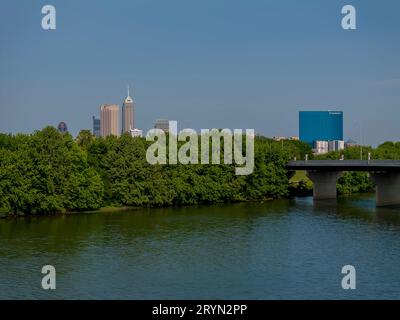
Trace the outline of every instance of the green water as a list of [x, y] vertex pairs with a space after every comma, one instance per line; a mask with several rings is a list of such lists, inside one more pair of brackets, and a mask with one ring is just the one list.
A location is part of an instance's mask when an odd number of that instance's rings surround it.
[[[400, 209], [376, 209], [373, 196], [340, 198], [337, 202], [326, 202], [314, 204], [311, 198], [299, 198], [291, 200], [196, 207], [140, 210], [52, 217], [25, 218], [0, 221], [0, 298], [93, 299], [305, 299], [313, 298], [340, 299], [400, 299]], [[348, 264], [355, 265], [357, 272], [357, 290], [348, 291], [341, 289], [341, 268]], [[46, 291], [41, 288], [41, 267], [48, 264], [54, 265], [57, 272], [57, 290]]]

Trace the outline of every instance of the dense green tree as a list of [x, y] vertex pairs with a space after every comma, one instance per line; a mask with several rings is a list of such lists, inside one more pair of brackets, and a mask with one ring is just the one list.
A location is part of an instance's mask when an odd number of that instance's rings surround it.
[[[302, 160], [307, 153], [313, 159], [310, 146], [298, 141], [276, 141], [262, 137], [255, 137], [255, 165], [253, 174], [246, 176], [236, 176], [235, 171], [236, 164], [206, 165], [150, 165], [146, 159], [146, 151], [151, 143], [142, 138], [133, 138], [127, 134], [118, 137], [96, 138], [87, 130], [81, 131], [75, 140], [68, 134], [60, 134], [54, 127], [48, 127], [31, 135], [21, 135], [0, 134], [0, 215], [17, 214], [45, 214], [96, 209], [102, 206], [159, 206], [203, 204], [280, 198], [297, 194], [309, 194], [310, 184], [304, 179], [289, 185], [288, 173], [284, 165], [294, 157]], [[338, 182], [339, 193], [352, 193], [369, 191], [374, 187], [365, 172], [346, 172]], [[374, 159], [400, 159], [400, 143], [386, 142], [377, 148], [363, 147], [364, 159], [370, 152]], [[359, 159], [361, 155], [361, 147], [352, 147], [343, 151], [317, 157], [317, 159], [338, 159], [343, 155], [348, 159]], [[225, 156], [222, 149], [221, 160]]]
[[280, 142], [277, 142], [266, 139], [256, 140], [255, 149], [255, 168], [254, 173], [246, 177], [246, 198], [253, 199], [278, 198], [288, 195], [288, 191], [289, 181], [287, 176], [285, 166], [289, 159], [294, 157], [290, 150], [283, 148]]
[[400, 159], [400, 142], [385, 142], [377, 147], [372, 153], [372, 158], [375, 159], [387, 159], [391, 160]]
[[97, 209], [102, 205], [103, 193], [103, 184], [97, 172], [89, 167], [86, 154], [73, 140], [69, 134], [62, 135], [54, 127], [48, 127], [31, 135], [18, 135], [12, 138], [7, 145], [1, 148], [0, 157], [0, 210], [15, 214], [23, 213], [30, 214], [45, 214], [77, 210]]
[[90, 130], [81, 130], [78, 135], [76, 139], [76, 141], [79, 147], [80, 147], [83, 149], [87, 149], [88, 146], [92, 144], [95, 138], [92, 134]]

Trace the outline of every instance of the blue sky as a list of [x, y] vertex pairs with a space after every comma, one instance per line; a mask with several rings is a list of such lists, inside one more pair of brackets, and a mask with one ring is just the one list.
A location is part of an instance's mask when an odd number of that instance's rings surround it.
[[[100, 103], [121, 103], [126, 94], [126, 86], [130, 83], [136, 106], [136, 125], [147, 131], [159, 117], [178, 120], [179, 128], [253, 128], [258, 132], [269, 136], [298, 135], [298, 111], [336, 109], [345, 111], [345, 137], [359, 140], [359, 123], [362, 122], [364, 142], [374, 145], [387, 140], [400, 140], [400, 1], [394, 0], [339, 1], [335, 0], [282, 0], [278, 1], [258, 0], [172, 0], [168, 1], [136, 0], [49, 0], [45, 1], [25, 0], [2, 0], [0, 4], [0, 132], [28, 132], [65, 121], [74, 135], [81, 129], [91, 129], [91, 115], [98, 115]], [[41, 27], [41, 7], [46, 4], [55, 5], [57, 12], [57, 30], [44, 32]], [[347, 4], [353, 4], [357, 10], [357, 31], [346, 31], [341, 28], [341, 7]]]

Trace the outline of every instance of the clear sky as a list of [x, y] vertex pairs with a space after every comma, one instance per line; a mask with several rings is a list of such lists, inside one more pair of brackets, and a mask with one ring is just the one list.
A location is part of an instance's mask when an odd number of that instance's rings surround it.
[[[386, 140], [400, 140], [400, 1], [396, 0], [278, 0], [178, 0], [45, 0], [1, 0], [0, 5], [0, 132], [30, 132], [65, 120], [74, 135], [81, 129], [91, 129], [91, 115], [99, 115], [99, 106], [103, 103], [122, 103], [129, 83], [136, 105], [136, 126], [147, 131], [158, 117], [178, 120], [179, 128], [253, 128], [258, 132], [269, 136], [298, 135], [298, 111], [336, 109], [345, 111], [345, 138], [360, 139], [359, 123], [362, 122], [364, 142], [375, 145]], [[45, 32], [41, 27], [41, 7], [46, 4], [55, 5], [57, 12], [57, 30]], [[347, 4], [353, 4], [357, 10], [357, 31], [341, 29], [341, 7]]]

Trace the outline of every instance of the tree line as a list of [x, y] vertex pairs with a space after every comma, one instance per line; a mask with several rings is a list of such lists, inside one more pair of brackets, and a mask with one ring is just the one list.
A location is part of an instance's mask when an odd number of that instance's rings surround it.
[[47, 127], [32, 134], [0, 134], [0, 214], [4, 216], [21, 214], [34, 215], [94, 210], [107, 206], [128, 206], [155, 207], [181, 205], [208, 204], [222, 202], [236, 202], [252, 200], [273, 199], [285, 197], [289, 194], [289, 181], [285, 167], [288, 160], [294, 156], [301, 158], [311, 151], [307, 145], [297, 141], [278, 142], [262, 137], [255, 137], [255, 165], [254, 174], [247, 176], [235, 176], [235, 164], [229, 165], [151, 165], [146, 160], [146, 150], [151, 143], [142, 138], [133, 138], [127, 134], [117, 137], [96, 138], [88, 131], [81, 131], [75, 140], [70, 134], [62, 134], [52, 127]]
[[[151, 143], [142, 138], [137, 137], [133, 138], [127, 134], [117, 137], [95, 138], [90, 131], [81, 131], [75, 140], [70, 134], [61, 134], [53, 127], [47, 127], [32, 134], [0, 134], [0, 216], [25, 214], [34, 215], [94, 210], [108, 206], [123, 207], [127, 206], [154, 207], [220, 203], [283, 198], [288, 196], [305, 194], [313, 189], [309, 181], [291, 182], [285, 165], [292, 158], [303, 159], [307, 153], [310, 159], [339, 159], [343, 154], [346, 159], [361, 159], [361, 147], [354, 147], [316, 157], [312, 156], [311, 148], [307, 144], [297, 141], [276, 141], [257, 135], [255, 139], [255, 166], [253, 174], [246, 176], [235, 176], [235, 164], [207, 165], [151, 165], [146, 160], [146, 150]], [[338, 183], [338, 192], [344, 194], [370, 191], [375, 187], [364, 172], [346, 172]], [[363, 146], [362, 152], [365, 160], [370, 152], [373, 159], [400, 159], [400, 142], [386, 142], [375, 149]]]

